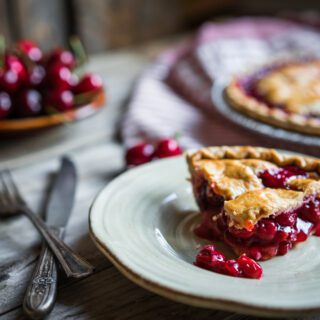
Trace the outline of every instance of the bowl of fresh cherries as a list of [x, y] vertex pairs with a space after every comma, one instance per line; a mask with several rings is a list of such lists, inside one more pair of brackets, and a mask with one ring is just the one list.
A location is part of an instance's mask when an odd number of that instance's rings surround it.
[[60, 47], [55, 48], [48, 52], [43, 52], [36, 43], [30, 40], [21, 40], [9, 48], [5, 48], [4, 41], [0, 36], [0, 133], [16, 133], [32, 131], [71, 122], [85, 118], [97, 112], [105, 103], [105, 95], [101, 78], [97, 74], [79, 72], [87, 59], [80, 41], [74, 37], [71, 42], [71, 50]]

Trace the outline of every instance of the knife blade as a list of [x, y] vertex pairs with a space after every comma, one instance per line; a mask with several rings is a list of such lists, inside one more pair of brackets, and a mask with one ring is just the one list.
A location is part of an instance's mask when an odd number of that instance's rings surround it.
[[[25, 295], [23, 304], [23, 308], [25, 312], [30, 318], [35, 319], [43, 318], [50, 313], [55, 303], [57, 291], [57, 266], [54, 258], [51, 252], [46, 245], [43, 245], [38, 262], [33, 274]], [[47, 224], [52, 228], [52, 230], [62, 238], [64, 233], [64, 228], [69, 218], [74, 201], [77, 178], [75, 166], [69, 158], [63, 157], [61, 161], [61, 167], [54, 179], [47, 203], [45, 215]]]

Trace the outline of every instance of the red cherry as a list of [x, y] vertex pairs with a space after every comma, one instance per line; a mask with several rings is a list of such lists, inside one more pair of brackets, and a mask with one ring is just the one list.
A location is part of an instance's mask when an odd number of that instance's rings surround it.
[[42, 85], [45, 78], [46, 72], [44, 67], [40, 65], [35, 65], [31, 70], [28, 75], [28, 85], [32, 87], [38, 87]]
[[103, 85], [103, 83], [101, 77], [97, 75], [91, 74], [87, 74], [82, 77], [79, 82], [75, 87], [73, 91], [76, 94], [80, 94], [94, 91], [98, 91], [102, 89]]
[[40, 49], [37, 45], [37, 44], [30, 40], [24, 39], [26, 40], [22, 40], [17, 43], [17, 48], [24, 54], [32, 61], [35, 62], [39, 62], [42, 58], [43, 55], [41, 50]]
[[72, 92], [67, 90], [59, 89], [54, 89], [49, 91], [47, 96], [45, 105], [48, 112], [52, 112], [53, 111], [49, 108], [53, 108], [55, 112], [56, 111], [64, 112], [70, 110], [74, 108], [74, 96]]
[[277, 232], [277, 227], [275, 223], [271, 221], [265, 220], [261, 220], [258, 225], [257, 227], [256, 234], [261, 240], [272, 240], [275, 236]]
[[250, 258], [245, 255], [241, 255], [236, 261], [237, 261], [242, 271], [244, 276], [249, 278], [260, 279], [262, 275], [263, 272], [261, 266], [256, 262]]
[[168, 138], [160, 141], [158, 145], [154, 154], [154, 157], [157, 158], [163, 158], [175, 156], [182, 154], [182, 150], [177, 141], [173, 139]]
[[242, 272], [238, 263], [236, 260], [227, 260], [225, 263], [225, 268], [228, 274], [235, 277], [240, 277], [242, 273]]
[[46, 80], [46, 81], [49, 86], [54, 88], [65, 89], [65, 90], [70, 89], [71, 85], [72, 73], [71, 75], [70, 69], [63, 65], [59, 63], [55, 63], [55, 64], [50, 65], [47, 71]]
[[275, 217], [274, 220], [278, 223], [283, 226], [294, 226], [295, 222], [296, 224], [297, 214], [294, 212], [285, 212]]
[[126, 155], [125, 157], [127, 166], [135, 166], [143, 164], [151, 161], [153, 156], [154, 148], [151, 144], [141, 143], [134, 146], [127, 150]]
[[19, 92], [19, 97], [17, 98], [15, 108], [16, 108], [15, 113], [20, 117], [30, 117], [35, 116], [41, 113], [42, 109], [42, 98], [40, 93], [36, 90], [25, 90], [20, 93]]
[[11, 110], [12, 106], [12, 102], [10, 96], [5, 92], [0, 92], [0, 119], [6, 118], [9, 114]]
[[28, 77], [28, 73], [26, 68], [22, 62], [19, 58], [11, 54], [7, 54], [5, 57], [5, 66], [4, 70], [1, 71], [0, 76], [0, 86], [3, 90], [8, 92], [11, 93], [15, 92], [21, 85], [27, 82]]
[[234, 227], [230, 227], [232, 228], [229, 228], [229, 232], [234, 236], [237, 238], [247, 239], [253, 236], [254, 233], [254, 229], [250, 231], [249, 231], [245, 229], [239, 229]]
[[20, 84], [19, 78], [17, 73], [9, 69], [10, 70], [7, 70], [0, 72], [0, 90], [3, 90], [9, 93], [13, 93], [14, 92], [19, 88]]
[[51, 52], [49, 57], [48, 59], [48, 63], [50, 64], [54, 63], [58, 63], [63, 65], [70, 69], [72, 69], [75, 67], [76, 63], [76, 61], [75, 57], [71, 51], [61, 48], [56, 48]]
[[280, 242], [279, 244], [278, 251], [278, 255], [285, 255], [292, 247], [292, 243], [287, 241], [283, 241], [285, 242]]

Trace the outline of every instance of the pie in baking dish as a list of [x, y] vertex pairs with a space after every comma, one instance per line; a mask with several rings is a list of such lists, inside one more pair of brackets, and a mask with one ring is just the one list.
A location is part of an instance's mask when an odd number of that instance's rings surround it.
[[261, 121], [280, 127], [305, 133], [320, 135], [320, 60], [304, 60], [306, 61], [279, 63], [262, 68], [248, 75], [235, 77], [225, 90], [226, 98], [231, 105], [237, 110]]

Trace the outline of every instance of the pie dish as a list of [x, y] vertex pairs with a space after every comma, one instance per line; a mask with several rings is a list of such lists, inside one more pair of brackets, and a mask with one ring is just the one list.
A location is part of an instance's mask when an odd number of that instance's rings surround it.
[[227, 101], [237, 110], [259, 120], [279, 127], [304, 133], [320, 135], [320, 60], [301, 60], [301, 61], [277, 63], [262, 68], [250, 74], [235, 77], [227, 87], [225, 92]]
[[267, 260], [278, 255], [284, 255], [297, 244], [304, 241], [312, 234], [320, 235], [320, 160], [313, 158], [294, 155], [283, 155], [273, 149], [241, 146], [243, 147], [209, 147], [188, 154], [187, 159], [195, 198], [203, 217], [202, 222], [194, 231], [199, 237], [214, 241], [223, 241], [228, 244], [237, 255], [243, 254], [256, 260]]

